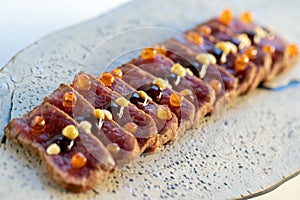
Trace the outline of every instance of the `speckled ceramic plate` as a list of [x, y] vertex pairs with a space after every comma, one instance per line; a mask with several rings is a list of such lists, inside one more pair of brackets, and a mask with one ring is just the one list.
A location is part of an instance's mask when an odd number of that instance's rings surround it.
[[[187, 132], [172, 145], [168, 145], [156, 154], [141, 157], [119, 171], [109, 176], [92, 191], [82, 194], [73, 194], [63, 190], [53, 183], [47, 174], [41, 161], [22, 148], [8, 141], [0, 146], [0, 195], [2, 199], [154, 199], [165, 198], [188, 199], [218, 199], [239, 198], [260, 193], [274, 187], [288, 177], [296, 174], [300, 167], [300, 87], [294, 87], [274, 92], [260, 89], [245, 97], [238, 98], [231, 107], [224, 110], [212, 119], [205, 119], [197, 130]], [[20, 52], [0, 71], [0, 126], [2, 131], [9, 119], [22, 115], [41, 102], [42, 98], [55, 89], [61, 81], [69, 83], [77, 71], [84, 70], [97, 74], [101, 72], [107, 64], [113, 65], [114, 59], [129, 47], [136, 39], [135, 34], [131, 37], [127, 36], [119, 42], [109, 39], [127, 30], [148, 27], [161, 27], [163, 31], [152, 33], [150, 28], [139, 42], [139, 46], [150, 45], [157, 41], [162, 41], [171, 32], [166, 30], [184, 31], [199, 23], [219, 14], [224, 8], [231, 8], [236, 14], [246, 10], [252, 11], [260, 23], [269, 24], [287, 40], [300, 44], [300, 27], [294, 24], [294, 19], [300, 19], [299, 1], [262, 0], [240, 1], [195, 1], [161, 0], [145, 1], [139, 0], [92, 20], [49, 35]], [[287, 74], [300, 77], [300, 64]], [[94, 52], [101, 52], [103, 57], [99, 57], [91, 56]], [[92, 68], [83, 68], [94, 64], [98, 65], [96, 71]]]

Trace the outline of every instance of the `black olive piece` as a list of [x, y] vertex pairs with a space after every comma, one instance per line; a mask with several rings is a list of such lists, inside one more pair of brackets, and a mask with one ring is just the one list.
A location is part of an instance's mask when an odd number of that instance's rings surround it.
[[[196, 65], [191, 64], [184, 67], [187, 68], [191, 70], [195, 76], [199, 77], [199, 73], [201, 69], [201, 66], [200, 69], [195, 66]], [[201, 65], [202, 67], [202, 64], [198, 64]]]
[[222, 64], [221, 59], [223, 53], [222, 50], [219, 49], [215, 47], [212, 49], [208, 50], [208, 54], [209, 53], [215, 56], [216, 59], [218, 64]]
[[175, 73], [170, 73], [168, 77], [167, 78], [168, 83], [173, 86], [176, 86], [178, 81], [178, 78], [181, 78], [177, 76], [179, 75], [173, 74]]
[[229, 41], [232, 43], [237, 47], [239, 47], [240, 43], [240, 40], [237, 38], [233, 38]]
[[146, 84], [137, 89], [137, 90], [141, 90], [145, 92], [149, 97], [151, 97], [154, 102], [159, 103], [160, 99], [161, 101], [162, 94], [162, 90], [159, 88], [160, 87], [152, 83], [148, 83], [150, 84]]
[[110, 103], [105, 106], [105, 110], [106, 110], [110, 111], [112, 115], [114, 120], [119, 120], [122, 116], [119, 115], [121, 108], [119, 105], [114, 102], [112, 102]]
[[141, 109], [142, 108], [149, 104], [149, 102], [147, 99], [145, 103], [145, 99], [140, 96], [137, 92], [133, 92], [135, 93], [132, 93], [130, 98], [129, 99], [130, 102], [137, 106], [137, 107]]
[[263, 26], [261, 27], [268, 35], [271, 34], [272, 34], [272, 32], [269, 28]]

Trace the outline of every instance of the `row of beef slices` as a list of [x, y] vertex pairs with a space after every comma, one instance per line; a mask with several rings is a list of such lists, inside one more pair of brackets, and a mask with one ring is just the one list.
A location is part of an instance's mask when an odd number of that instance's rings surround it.
[[154, 152], [163, 145], [172, 141], [188, 129], [198, 126], [203, 117], [211, 113], [223, 99], [229, 102], [238, 95], [245, 94], [253, 90], [263, 81], [268, 81], [294, 64], [298, 56], [298, 51], [296, 46], [292, 44], [288, 45], [270, 30], [253, 23], [250, 13], [243, 13], [241, 17], [234, 18], [229, 10], [225, 10], [219, 17], [199, 25], [184, 34], [176, 36], [166, 41], [144, 49], [139, 57], [109, 72], [102, 73], [98, 77], [82, 72], [76, 75], [71, 85], [61, 84], [59, 88], [45, 98], [42, 104], [20, 118], [11, 120], [5, 129], [5, 133], [7, 137], [29, 149], [45, 161], [48, 172], [54, 181], [63, 187], [74, 192], [82, 192], [92, 188], [103, 179], [105, 175], [131, 161], [145, 151]]

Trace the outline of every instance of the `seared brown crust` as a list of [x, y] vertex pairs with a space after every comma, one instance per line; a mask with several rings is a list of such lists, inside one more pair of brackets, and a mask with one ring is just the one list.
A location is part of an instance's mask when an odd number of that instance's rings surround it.
[[[184, 98], [182, 102], [180, 107], [176, 107], [171, 104], [170, 102], [170, 98], [171, 94], [175, 93], [179, 94], [177, 92], [173, 90], [168, 87], [167, 87], [162, 91], [162, 95], [161, 98], [157, 103], [159, 104], [168, 106], [175, 115], [177, 116], [178, 120], [178, 134], [182, 134], [187, 129], [191, 128], [194, 118], [195, 108], [193, 104], [186, 99]], [[146, 84], [151, 84], [156, 78], [156, 77], [149, 73], [131, 64], [127, 64], [120, 67], [119, 68], [122, 72], [122, 80], [123, 80], [134, 88], [137, 89]]]
[[[133, 104], [129, 103], [127, 107], [125, 107], [121, 114], [121, 110], [111, 108], [114, 120], [122, 127], [131, 122], [135, 123], [137, 126], [137, 130], [135, 134], [137, 140], [140, 147], [140, 151], [142, 152], [146, 149], [155, 144], [156, 141], [157, 131], [156, 125], [152, 118], [148, 114], [143, 111], [139, 109]], [[119, 98], [123, 96], [102, 85], [100, 81], [95, 77], [91, 75], [81, 72], [75, 76], [74, 80], [71, 86], [76, 90], [96, 108], [99, 109], [107, 109], [112, 106], [112, 104]], [[76, 85], [76, 83], [78, 76], [83, 74], [87, 75], [90, 79], [91, 83], [91, 88], [88, 90], [80, 90]]]
[[[18, 143], [34, 153], [44, 161], [50, 177], [58, 184], [67, 189], [73, 192], [83, 192], [92, 188], [102, 180], [110, 171], [114, 169], [115, 164], [113, 159], [110, 154], [105, 148], [101, 142], [92, 135], [85, 132], [80, 128], [78, 128], [79, 132], [79, 137], [74, 142], [74, 146], [68, 151], [62, 152], [58, 155], [49, 155], [45, 152], [48, 145], [49, 138], [61, 132], [62, 129], [67, 125], [72, 124], [78, 127], [78, 124], [73, 119], [57, 108], [47, 103], [45, 103], [37, 107], [21, 118], [11, 120], [5, 129], [5, 135], [14, 142]], [[77, 169], [73, 169], [70, 162], [72, 155], [78, 151], [83, 152], [87, 158], [87, 163], [83, 168]], [[41, 116], [45, 119], [46, 125], [42, 133], [43, 134], [36, 133], [31, 130], [30, 126], [31, 120], [36, 116]]]
[[[86, 120], [92, 124], [92, 131], [93, 135], [99, 139], [105, 146], [107, 146], [113, 143], [118, 144], [120, 150], [112, 155], [117, 165], [117, 166], [121, 166], [129, 162], [138, 156], [139, 156], [140, 152], [139, 146], [135, 137], [130, 133], [125, 130], [112, 120], [104, 119], [102, 123], [101, 128], [98, 128], [98, 119], [93, 115], [94, 107], [76, 91], [70, 86], [65, 84], [61, 84], [60, 87], [50, 94], [44, 99], [44, 102], [47, 102], [57, 107], [72, 117], [78, 122]], [[68, 107], [64, 106], [63, 101], [63, 97], [66, 92], [70, 92], [77, 98], [72, 107]]]

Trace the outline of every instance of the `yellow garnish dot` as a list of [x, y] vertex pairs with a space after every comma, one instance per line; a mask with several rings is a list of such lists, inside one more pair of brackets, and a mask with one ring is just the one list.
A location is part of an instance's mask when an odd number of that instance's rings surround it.
[[153, 82], [153, 84], [157, 85], [161, 90], [166, 90], [164, 89], [168, 86], [167, 85], [166, 81], [161, 78], [156, 78]]
[[116, 101], [116, 105], [117, 104], [122, 107], [124, 107], [128, 106], [129, 103], [128, 100], [123, 97], [118, 97], [120, 98], [116, 99], [115, 103]]
[[184, 67], [181, 65], [177, 63], [178, 64], [174, 64], [171, 69], [171, 72], [181, 77], [184, 77], [186, 75], [186, 71]]
[[61, 150], [59, 146], [57, 145], [59, 144], [53, 143], [51, 144], [47, 147], [46, 152], [48, 155], [58, 155], [59, 154]]
[[77, 129], [74, 125], [67, 125], [62, 131], [62, 135], [63, 135], [67, 138], [71, 140], [73, 140], [77, 138], [79, 134], [79, 133]]

